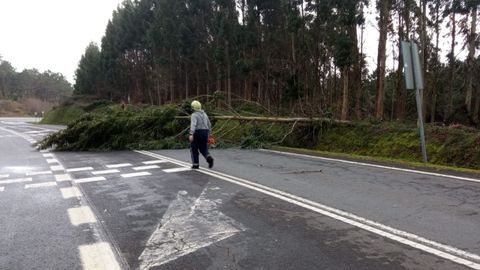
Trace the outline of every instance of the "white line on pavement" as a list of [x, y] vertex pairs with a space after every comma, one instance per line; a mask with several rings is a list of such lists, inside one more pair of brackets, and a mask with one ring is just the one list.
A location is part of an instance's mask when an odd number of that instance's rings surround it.
[[45, 183], [28, 184], [26, 184], [24, 188], [27, 189], [35, 188], [48, 187], [57, 186], [57, 183], [55, 182], [43, 182]]
[[52, 171], [39, 171], [37, 172], [27, 172], [26, 175], [29, 176], [44, 175], [52, 174]]
[[82, 167], [78, 168], [74, 168], [66, 169], [66, 172], [77, 172], [86, 171], [93, 170], [93, 167]]
[[77, 198], [83, 196], [77, 187], [69, 187], [67, 188], [60, 188], [61, 194], [62, 192], [62, 196], [64, 199]]
[[41, 150], [38, 152], [43, 153], [47, 153], [51, 152], [47, 149], [43, 149], [45, 150]]
[[79, 252], [82, 263], [83, 270], [99, 270], [103, 269], [116, 270], [120, 270], [121, 268], [115, 257], [113, 250], [109, 243], [105, 242], [101, 242], [89, 245], [85, 245], [79, 246]]
[[159, 166], [155, 165], [148, 165], [150, 166], [145, 166], [133, 167], [132, 169], [136, 171], [143, 170], [157, 169], [160, 168]]
[[55, 156], [53, 154], [49, 153], [45, 154], [43, 154], [43, 157], [48, 158], [52, 158]]
[[[343, 222], [412, 247], [466, 266], [475, 269], [480, 270], [480, 256], [454, 247], [433, 241], [414, 234], [399, 230], [377, 222], [358, 216], [354, 214], [331, 207], [291, 194], [237, 177], [232, 176], [207, 169], [197, 171], [225, 181], [239, 185], [302, 207]], [[178, 165], [187, 167], [189, 164], [181, 161], [146, 151], [142, 151], [136, 150], [136, 152], [153, 157], [167, 160]]]
[[9, 174], [2, 174], [4, 175], [0, 175], [0, 179], [4, 178], [8, 178], [9, 176]]
[[48, 164], [53, 163], [59, 163], [59, 161], [58, 160], [54, 158], [49, 158], [51, 159], [46, 159], [47, 163], [50, 163]]
[[55, 178], [57, 182], [70, 181], [72, 180], [69, 174], [58, 174], [54, 176], [56, 177]]
[[191, 169], [192, 168], [185, 167], [182, 167], [178, 168], [164, 169], [163, 171], [167, 173], [173, 173], [177, 172], [190, 171]]
[[121, 177], [125, 178], [129, 178], [143, 176], [147, 176], [152, 174], [148, 172], [138, 172], [140, 173], [135, 173], [121, 174]]
[[128, 163], [124, 163], [120, 164], [114, 164], [106, 165], [107, 168], [119, 168], [132, 166], [132, 164]]
[[17, 179], [13, 179], [5, 180], [0, 181], [0, 184], [9, 184], [16, 183], [31, 182], [32, 180], [32, 178], [21, 178]]
[[261, 149], [260, 151], [280, 154], [300, 157], [304, 157], [314, 159], [338, 162], [357, 165], [378, 168], [392, 170], [412, 173], [419, 174], [434, 176], [438, 177], [449, 178], [459, 180], [475, 182], [480, 183], [480, 179], [471, 178], [467, 177], [462, 177], [437, 173], [423, 171], [408, 169], [399, 168], [395, 167], [379, 165], [366, 163], [351, 161], [338, 159], [313, 156], [301, 154], [284, 152], [272, 150], [265, 149]]
[[0, 192], [2, 192], [6, 189], [4, 187], [0, 187]]
[[85, 178], [77, 179], [73, 180], [76, 184], [85, 183], [101, 181], [105, 181], [107, 179], [103, 177], [91, 177], [89, 178]]
[[101, 175], [114, 173], [118, 173], [120, 171], [116, 169], [112, 169], [110, 170], [95, 171], [91, 172], [93, 175]]
[[52, 166], [49, 168], [53, 171], [63, 171], [64, 169], [64, 167], [60, 165], [55, 165], [57, 166]]
[[70, 221], [72, 225], [77, 226], [81, 225], [82, 224], [92, 223], [96, 223], [97, 221], [94, 214], [89, 206], [83, 206], [79, 207], [71, 208], [67, 210]]
[[148, 165], [155, 164], [166, 163], [169, 161], [163, 160], [152, 160], [150, 161], [146, 161], [142, 162], [143, 164]]

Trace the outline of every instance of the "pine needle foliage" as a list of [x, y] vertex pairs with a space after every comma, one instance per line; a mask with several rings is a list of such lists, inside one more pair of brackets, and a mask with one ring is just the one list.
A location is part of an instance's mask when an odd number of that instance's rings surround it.
[[189, 124], [184, 121], [174, 119], [179, 113], [178, 108], [173, 106], [165, 106], [161, 107], [149, 107], [137, 111], [133, 109], [121, 110], [117, 108], [109, 108], [109, 112], [97, 113], [87, 113], [77, 120], [69, 124], [66, 129], [51, 135], [40, 143], [40, 148], [53, 147], [58, 150], [75, 150], [79, 151], [92, 150], [102, 151], [103, 150], [114, 150], [164, 148], [169, 148], [181, 146], [184, 144], [180, 138], [176, 139], [169, 137], [173, 137], [183, 130], [181, 128]]

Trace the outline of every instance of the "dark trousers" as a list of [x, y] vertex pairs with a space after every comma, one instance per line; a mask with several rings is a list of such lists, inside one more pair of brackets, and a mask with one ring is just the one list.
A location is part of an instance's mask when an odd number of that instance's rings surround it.
[[208, 142], [209, 130], [205, 129], [206, 130], [195, 130], [195, 132], [193, 136], [193, 140], [190, 145], [191, 156], [193, 165], [199, 165], [199, 151], [206, 159], [209, 155], [208, 146]]

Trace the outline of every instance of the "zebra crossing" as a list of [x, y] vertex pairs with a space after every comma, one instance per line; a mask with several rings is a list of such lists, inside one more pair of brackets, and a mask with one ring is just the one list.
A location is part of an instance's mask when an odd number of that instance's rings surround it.
[[[26, 189], [46, 188], [51, 187], [57, 187], [59, 182], [71, 182], [76, 184], [91, 183], [91, 182], [104, 181], [108, 179], [145, 177], [153, 175], [155, 171], [161, 171], [164, 173], [178, 173], [190, 171], [190, 168], [180, 167], [165, 160], [151, 160], [141, 161], [136, 164], [128, 163], [124, 163], [101, 165], [95, 168], [91, 166], [85, 167], [81, 167], [65, 168], [53, 154], [44, 151], [43, 156], [46, 160], [49, 170], [41, 170], [29, 171], [22, 173], [18, 173], [0, 174], [0, 192], [4, 192], [11, 188], [20, 184]], [[79, 177], [74, 176], [79, 173], [84, 173]]]

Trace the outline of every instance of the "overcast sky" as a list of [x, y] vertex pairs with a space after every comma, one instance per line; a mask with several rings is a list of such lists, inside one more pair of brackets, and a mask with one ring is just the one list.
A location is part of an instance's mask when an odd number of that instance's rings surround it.
[[[18, 72], [26, 68], [36, 68], [42, 72], [48, 70], [62, 73], [73, 85], [74, 81], [74, 73], [82, 54], [89, 43], [93, 41], [100, 45], [107, 23], [113, 12], [123, 0], [0, 0], [0, 53], [4, 60], [11, 62]], [[378, 32], [376, 28], [374, 5], [370, 5], [366, 15], [367, 19], [367, 26], [364, 38], [364, 50], [370, 70], [375, 69], [378, 40]], [[390, 57], [386, 67], [391, 68], [395, 66], [392, 56], [392, 43], [389, 42], [387, 50]], [[441, 47], [447, 48], [447, 39], [442, 39]], [[443, 59], [447, 51], [441, 53]]]
[[9, 62], [19, 71], [28, 68], [36, 68], [41, 71], [50, 70], [64, 74], [72, 84], [75, 69], [87, 45], [92, 41], [99, 44], [104, 33], [108, 21], [121, 0], [0, 0], [0, 55]]

